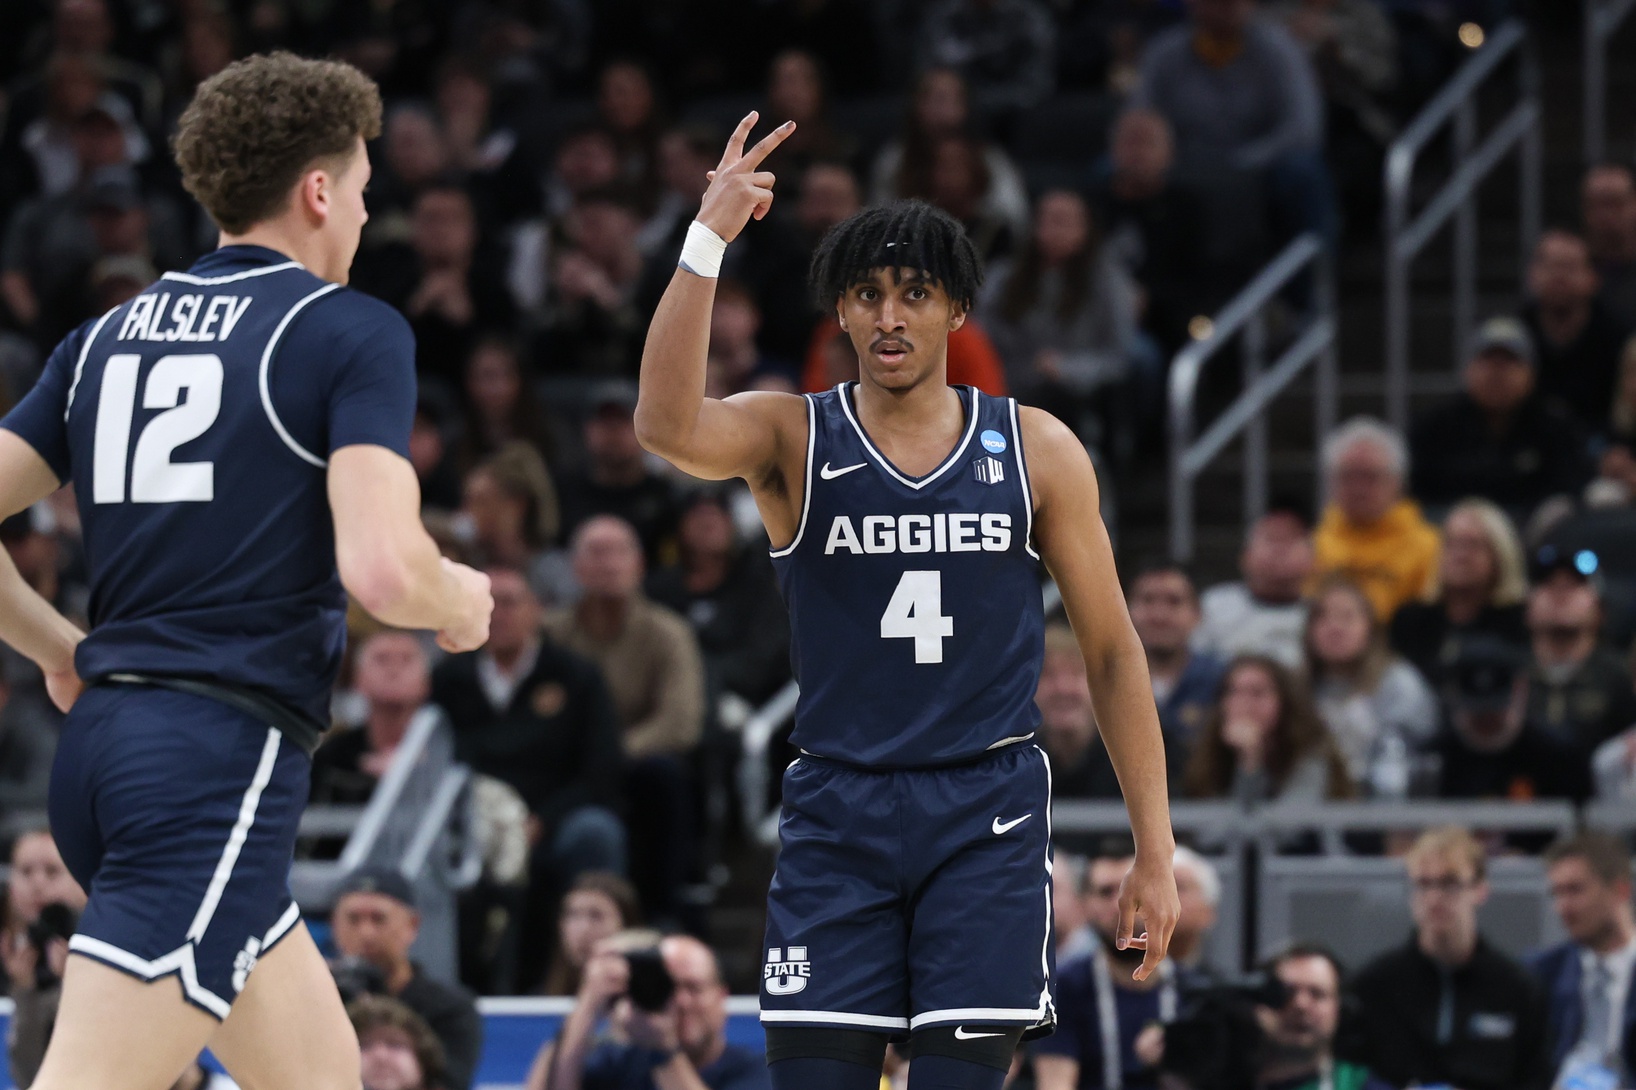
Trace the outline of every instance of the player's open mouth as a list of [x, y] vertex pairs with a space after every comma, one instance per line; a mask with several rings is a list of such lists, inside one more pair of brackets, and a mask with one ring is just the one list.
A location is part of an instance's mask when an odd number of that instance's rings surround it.
[[907, 354], [907, 349], [901, 344], [897, 342], [884, 342], [874, 346], [874, 353], [883, 361], [889, 363], [900, 362]]

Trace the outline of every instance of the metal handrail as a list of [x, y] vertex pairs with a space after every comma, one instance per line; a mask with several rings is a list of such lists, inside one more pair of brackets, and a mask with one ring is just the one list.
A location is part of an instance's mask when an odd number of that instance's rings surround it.
[[1587, 165], [1593, 165], [1604, 158], [1606, 150], [1607, 45], [1610, 38], [1636, 9], [1636, 0], [1585, 0], [1583, 17], [1584, 49], [1583, 65], [1585, 80], [1583, 114], [1584, 152]]
[[[1539, 232], [1543, 189], [1543, 150], [1538, 68], [1527, 46], [1526, 27], [1518, 20], [1509, 20], [1499, 27], [1403, 131], [1388, 150], [1384, 167], [1386, 270], [1386, 415], [1400, 430], [1408, 426], [1410, 319], [1410, 276], [1415, 258], [1450, 219], [1455, 223], [1454, 286], [1454, 358], [1457, 366], [1475, 320], [1477, 252], [1477, 208], [1471, 196], [1512, 150], [1521, 147], [1520, 222], [1524, 262]], [[1477, 96], [1503, 64], [1514, 55], [1521, 58], [1520, 88], [1517, 102], [1480, 145], [1477, 140]], [[1454, 142], [1454, 171], [1418, 214], [1412, 214], [1411, 202], [1415, 168], [1424, 149], [1452, 122]]]
[[[1269, 485], [1265, 407], [1309, 366], [1316, 364], [1315, 425], [1319, 438], [1334, 427], [1338, 394], [1336, 347], [1338, 332], [1331, 261], [1320, 237], [1310, 232], [1295, 239], [1220, 311], [1207, 335], [1184, 348], [1173, 360], [1168, 385], [1170, 445], [1170, 549], [1175, 560], [1190, 561], [1194, 550], [1193, 486], [1197, 478], [1233, 438], [1244, 435], [1244, 502], [1246, 523], [1254, 520], [1265, 510]], [[1201, 436], [1194, 436], [1197, 389], [1204, 367], [1242, 332], [1243, 392]], [[1264, 311], [1290, 283], [1310, 274], [1315, 282], [1314, 304], [1300, 333], [1268, 370], [1265, 364], [1266, 342]]]

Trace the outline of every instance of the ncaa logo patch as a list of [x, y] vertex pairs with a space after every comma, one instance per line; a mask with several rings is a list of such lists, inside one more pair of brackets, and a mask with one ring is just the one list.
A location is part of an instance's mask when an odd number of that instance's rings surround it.
[[1000, 454], [1005, 452], [1008, 446], [1006, 438], [996, 430], [989, 429], [982, 432], [980, 436], [981, 445], [991, 454]]
[[768, 993], [774, 995], [790, 995], [798, 993], [805, 989], [812, 973], [806, 946], [791, 946], [786, 948], [770, 948], [764, 968], [764, 984]]

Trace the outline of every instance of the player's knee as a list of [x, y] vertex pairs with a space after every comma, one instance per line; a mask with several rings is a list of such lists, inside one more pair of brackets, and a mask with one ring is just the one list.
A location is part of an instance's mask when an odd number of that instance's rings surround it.
[[819, 1059], [861, 1065], [878, 1073], [883, 1065], [889, 1038], [886, 1033], [825, 1027], [795, 1027], [767, 1025], [765, 1029], [767, 1061], [769, 1065], [785, 1060], [800, 1059]]
[[961, 1025], [932, 1027], [914, 1031], [910, 1036], [909, 1050], [911, 1061], [927, 1056], [939, 1056], [1003, 1071], [1008, 1071], [1023, 1034], [1022, 1027], [1003, 1026]]

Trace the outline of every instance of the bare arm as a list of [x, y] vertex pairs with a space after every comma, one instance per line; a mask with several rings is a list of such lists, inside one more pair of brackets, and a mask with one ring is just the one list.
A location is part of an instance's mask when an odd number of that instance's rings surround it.
[[[764, 476], [780, 457], [783, 429], [805, 427], [805, 411], [799, 398], [786, 394], [751, 392], [720, 400], [704, 397], [710, 320], [717, 280], [678, 268], [650, 323], [643, 354], [635, 422], [641, 444], [689, 474], [706, 479], [741, 477], [754, 481]], [[738, 125], [703, 200], [697, 221], [730, 243], [743, 229], [752, 215], [760, 220], [771, 207], [774, 175], [755, 169], [793, 130], [793, 122], [778, 128], [745, 154], [743, 144], [757, 117], [753, 112]]]
[[395, 627], [435, 629], [443, 649], [456, 652], [475, 649], [486, 641], [492, 603], [486, 575], [444, 559], [419, 518], [420, 490], [413, 468], [403, 457], [383, 447], [362, 444], [340, 448], [331, 455], [328, 473], [329, 499], [335, 526], [337, 563], [343, 585], [375, 618]]
[[[0, 639], [39, 665], [45, 675], [53, 699], [65, 712], [80, 689], [73, 667], [74, 650], [84, 635], [26, 582], [5, 549], [0, 549]], [[50, 495], [60, 486], [54, 472], [29, 443], [11, 431], [0, 429], [0, 518], [11, 517]]]
[[[1119, 940], [1148, 953], [1135, 978], [1143, 979], [1156, 970], [1164, 955], [1180, 909], [1171, 868], [1175, 846], [1169, 816], [1164, 746], [1143, 651], [1128, 614], [1107, 532], [1099, 514], [1099, 490], [1094, 470], [1080, 442], [1066, 426], [1044, 412], [1024, 408], [1021, 421], [1036, 506], [1033, 533], [1042, 556], [1062, 592], [1065, 609], [1083, 653], [1101, 733], [1122, 787], [1136, 843], [1136, 862], [1122, 889]], [[1147, 925], [1146, 936], [1131, 935], [1138, 913]]]

